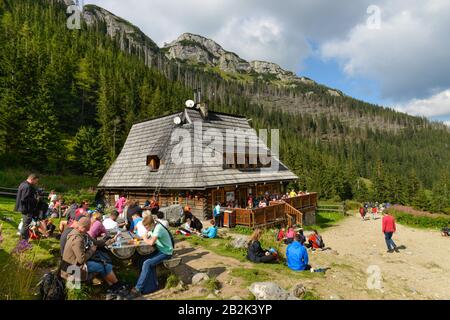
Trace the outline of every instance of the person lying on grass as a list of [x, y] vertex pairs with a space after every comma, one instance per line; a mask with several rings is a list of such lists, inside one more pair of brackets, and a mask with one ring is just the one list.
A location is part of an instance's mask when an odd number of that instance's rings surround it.
[[217, 237], [217, 229], [218, 229], [216, 225], [215, 224], [215, 220], [210, 220], [211, 226], [207, 228], [202, 230], [201, 235], [204, 238], [208, 238], [212, 239]]
[[276, 252], [272, 252], [269, 250], [264, 250], [261, 246], [260, 239], [262, 235], [262, 230], [258, 228], [252, 233], [248, 247], [247, 259], [253, 262], [258, 263], [267, 263], [276, 262], [277, 258]]

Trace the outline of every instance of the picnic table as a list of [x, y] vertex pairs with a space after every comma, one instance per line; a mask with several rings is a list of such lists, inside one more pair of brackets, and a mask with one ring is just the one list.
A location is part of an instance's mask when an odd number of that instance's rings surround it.
[[120, 234], [120, 238], [116, 242], [106, 248], [112, 251], [110, 252], [120, 259], [124, 260], [129, 259], [136, 253], [140, 255], [146, 255], [150, 254], [155, 251], [154, 247], [147, 244], [139, 237], [135, 234], [129, 231], [122, 231]]

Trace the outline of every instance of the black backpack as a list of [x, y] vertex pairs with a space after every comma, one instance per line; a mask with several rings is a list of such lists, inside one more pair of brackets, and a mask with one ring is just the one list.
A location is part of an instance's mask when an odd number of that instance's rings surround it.
[[46, 273], [42, 278], [40, 282], [39, 289], [40, 295], [42, 300], [65, 300], [66, 297], [64, 284], [62, 280], [57, 273]]

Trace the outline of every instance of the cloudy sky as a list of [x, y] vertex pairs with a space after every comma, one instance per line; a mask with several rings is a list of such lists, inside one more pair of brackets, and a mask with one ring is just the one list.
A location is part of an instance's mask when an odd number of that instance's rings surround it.
[[151, 38], [161, 46], [175, 39], [184, 32], [192, 32], [215, 40], [227, 50], [232, 51], [248, 60], [265, 60], [275, 62], [285, 68], [324, 84], [341, 90], [347, 94], [366, 101], [395, 108], [402, 111], [450, 123], [450, 4], [449, 0], [279, 0], [109, 0], [85, 0], [85, 2], [99, 5], [135, 24]]

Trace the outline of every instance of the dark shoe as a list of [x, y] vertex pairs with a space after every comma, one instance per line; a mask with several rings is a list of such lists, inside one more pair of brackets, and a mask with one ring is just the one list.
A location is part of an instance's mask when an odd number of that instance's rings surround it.
[[386, 251], [388, 252], [386, 253], [393, 253], [395, 251], [391, 249], [390, 249]]
[[133, 300], [142, 296], [142, 294], [134, 288], [133, 288], [126, 297], [126, 300]]
[[400, 252], [398, 248], [396, 247], [395, 246], [394, 250], [397, 254], [398, 253]]

